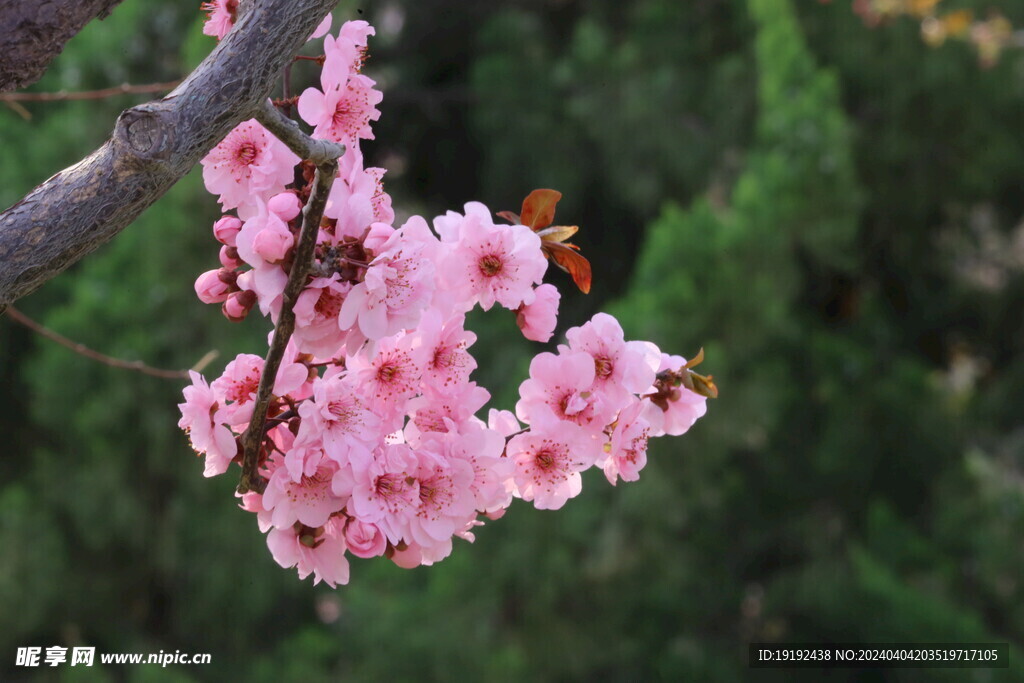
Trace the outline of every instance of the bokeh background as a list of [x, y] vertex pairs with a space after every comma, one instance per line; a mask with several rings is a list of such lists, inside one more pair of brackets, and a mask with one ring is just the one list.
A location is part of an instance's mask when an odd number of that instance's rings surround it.
[[[367, 71], [386, 92], [369, 161], [389, 169], [386, 183], [400, 214], [435, 215], [473, 199], [514, 211], [529, 190], [549, 186], [565, 193], [557, 218], [583, 227], [577, 241], [595, 265], [593, 294], [565, 296], [560, 331], [606, 309], [621, 317], [628, 334], [689, 357], [702, 345], [722, 395], [689, 434], [657, 443], [639, 482], [611, 488], [598, 470], [587, 473], [583, 495], [552, 513], [520, 503], [438, 566], [406, 572], [383, 560], [353, 561], [351, 585], [333, 591], [276, 567], [251, 516], [235, 508], [233, 476], [207, 480], [176, 424], [182, 384], [97, 365], [2, 318], [0, 332], [0, 678], [81, 681], [560, 680], [823, 680], [963, 681], [1024, 680], [1024, 51], [1009, 50], [985, 67], [964, 41], [928, 48], [911, 18], [867, 26], [845, 0], [518, 0], [506, 2], [342, 0], [335, 21], [364, 17], [378, 26]], [[233, 325], [192, 294], [196, 274], [216, 266], [215, 203], [194, 172], [113, 242], [17, 305], [45, 325], [105, 353], [162, 367], [188, 367], [211, 348], [222, 353], [208, 370], [215, 375], [236, 352], [264, 353], [265, 320]], [[170, 80], [185, 74], [213, 47], [195, 3], [126, 1], [106, 20], [86, 27], [33, 90], [76, 90]], [[0, 106], [0, 205], [5, 206], [103, 141], [119, 111], [144, 98], [24, 105], [31, 118]], [[1010, 642], [1011, 670], [750, 671], [745, 646], [750, 642]], [[508, 313], [477, 317], [479, 381], [509, 408], [536, 346], [522, 340]], [[94, 645], [100, 652], [210, 652], [211, 666], [16, 669], [17, 646]], [[1024, 25], [1024, 6], [1014, 0], [945, 2], [981, 12], [996, 4], [1016, 26]], [[314, 75], [299, 63], [293, 73], [299, 88]], [[569, 293], [569, 279], [554, 270], [549, 278]]]

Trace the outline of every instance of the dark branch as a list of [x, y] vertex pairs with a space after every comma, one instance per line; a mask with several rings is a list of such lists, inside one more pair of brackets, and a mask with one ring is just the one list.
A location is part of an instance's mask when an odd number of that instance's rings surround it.
[[23, 87], [39, 79], [50, 62], [61, 53], [66, 43], [84, 27], [86, 23], [97, 17], [104, 18], [121, 0], [0, 0], [0, 92]]
[[285, 65], [289, 62], [337, 0], [249, 0], [232, 31], [179, 87], [165, 98], [126, 110], [118, 119], [111, 139], [89, 157], [47, 180], [19, 202], [0, 215], [0, 307], [27, 294], [117, 234], [178, 181], [237, 124], [256, 115]]
[[294, 330], [295, 320], [293, 306], [306, 284], [326, 204], [338, 166], [336, 158], [317, 166], [310, 197], [303, 211], [303, 222], [298, 243], [295, 250], [293, 263], [284, 292], [281, 310], [264, 366], [250, 423], [242, 438], [243, 448], [243, 470], [238, 488], [239, 493], [245, 493], [251, 490], [262, 492], [267, 482], [258, 474], [259, 455], [265, 434], [265, 428], [272, 390], [284, 352]]

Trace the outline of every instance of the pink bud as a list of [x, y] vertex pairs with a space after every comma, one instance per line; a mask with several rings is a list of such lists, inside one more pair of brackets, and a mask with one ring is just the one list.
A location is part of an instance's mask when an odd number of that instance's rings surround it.
[[294, 243], [294, 238], [291, 233], [284, 228], [283, 224], [269, 221], [267, 227], [260, 231], [254, 239], [253, 248], [258, 255], [269, 263], [277, 263], [284, 258], [288, 250]]
[[346, 545], [349, 551], [357, 557], [366, 558], [376, 557], [384, 554], [387, 545], [385, 537], [378, 527], [353, 519], [345, 526], [344, 533]]
[[233, 322], [239, 322], [243, 320], [257, 301], [257, 297], [254, 292], [245, 290], [231, 293], [227, 298], [222, 305], [222, 311], [226, 318]]
[[198, 297], [202, 302], [209, 304], [220, 303], [225, 301], [234, 288], [232, 283], [225, 282], [221, 277], [222, 269], [206, 271], [198, 277], [195, 283], [195, 290]]
[[234, 216], [226, 215], [214, 223], [213, 230], [215, 238], [223, 244], [230, 246], [235, 246], [235, 238], [242, 226], [241, 220]]
[[233, 270], [242, 266], [243, 262], [240, 258], [238, 254], [237, 248], [233, 246], [223, 245], [220, 251], [219, 256], [220, 262], [226, 269]]
[[267, 204], [267, 209], [281, 218], [285, 221], [289, 221], [296, 217], [301, 211], [301, 206], [298, 198], [293, 192], [284, 192], [276, 195], [269, 200]]

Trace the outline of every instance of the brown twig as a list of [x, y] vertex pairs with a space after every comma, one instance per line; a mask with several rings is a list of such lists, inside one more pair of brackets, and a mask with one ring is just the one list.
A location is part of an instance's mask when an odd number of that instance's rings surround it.
[[[8, 306], [5, 312], [8, 317], [36, 333], [61, 345], [82, 356], [112, 367], [136, 371], [151, 376], [167, 379], [189, 379], [189, 374], [187, 370], [169, 370], [150, 367], [141, 361], [128, 361], [112, 357], [93, 350], [80, 343], [73, 341], [46, 327], [25, 315], [12, 306]], [[198, 369], [199, 365], [204, 365], [212, 359], [209, 353], [192, 369]]]
[[118, 95], [131, 94], [150, 94], [168, 91], [180, 84], [182, 79], [169, 82], [138, 85], [124, 84], [107, 88], [89, 91], [29, 92], [0, 93], [0, 101], [7, 102], [40, 102], [90, 100], [101, 99]]
[[[264, 366], [250, 423], [242, 438], [243, 448], [243, 469], [238, 488], [239, 493], [254, 491], [262, 493], [266, 486], [266, 481], [258, 472], [260, 450], [265, 434], [265, 428], [272, 391], [284, 352], [294, 330], [295, 320], [293, 306], [306, 284], [324, 211], [331, 186], [338, 169], [337, 157], [319, 163], [313, 181], [314, 186], [303, 212], [303, 222], [290, 273], [283, 295], [281, 310]], [[325, 141], [310, 140], [311, 144]], [[296, 126], [293, 131], [302, 135]], [[340, 146], [335, 145], [336, 151], [341, 151]], [[279, 113], [267, 104], [275, 114]], [[282, 139], [285, 143], [291, 145], [288, 140]], [[307, 145], [307, 153], [311, 146]]]

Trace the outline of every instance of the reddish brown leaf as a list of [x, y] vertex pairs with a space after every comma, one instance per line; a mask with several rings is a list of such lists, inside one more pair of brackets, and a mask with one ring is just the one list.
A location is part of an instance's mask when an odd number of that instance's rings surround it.
[[520, 216], [514, 212], [508, 211], [501, 211], [496, 214], [497, 216], [506, 220], [510, 223], [514, 225], [520, 224]]
[[570, 274], [578, 288], [585, 294], [589, 293], [592, 279], [592, 272], [590, 263], [586, 258], [567, 246], [560, 243], [544, 242], [541, 247], [561, 269]]
[[554, 221], [555, 208], [562, 195], [559, 191], [548, 189], [539, 189], [531, 192], [523, 202], [521, 214], [521, 223], [537, 231], [550, 225]]

